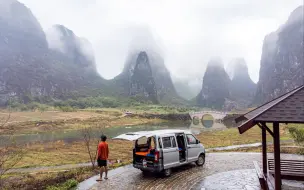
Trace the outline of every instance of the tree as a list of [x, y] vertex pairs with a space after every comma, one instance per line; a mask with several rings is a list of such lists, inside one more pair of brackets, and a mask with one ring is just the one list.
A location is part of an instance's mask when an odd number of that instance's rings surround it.
[[296, 144], [297, 143], [299, 145], [304, 145], [304, 128], [297, 126], [299, 127], [289, 127], [288, 130], [289, 128], [289, 133], [290, 133]]
[[[16, 166], [24, 156], [24, 153], [22, 148], [17, 146], [14, 140], [14, 131], [11, 127], [10, 133], [8, 134], [6, 139], [1, 138], [0, 141], [0, 145], [3, 145], [3, 147], [0, 147], [0, 190], [3, 184], [3, 177], [8, 171]], [[9, 112], [6, 116], [0, 117], [0, 129], [4, 128], [10, 120], [11, 118], [11, 113]]]
[[[82, 129], [81, 132], [83, 138], [84, 144], [85, 146], [90, 159], [90, 161], [92, 165], [92, 169], [96, 168], [95, 167], [95, 159], [97, 155], [98, 146], [99, 142], [99, 137], [96, 141], [96, 138], [94, 138], [93, 129], [95, 129], [91, 126], [90, 126]], [[102, 129], [105, 127], [98, 124], [95, 128], [96, 129], [100, 129], [101, 133], [102, 135], [103, 133]], [[93, 146], [94, 148], [91, 147]]]

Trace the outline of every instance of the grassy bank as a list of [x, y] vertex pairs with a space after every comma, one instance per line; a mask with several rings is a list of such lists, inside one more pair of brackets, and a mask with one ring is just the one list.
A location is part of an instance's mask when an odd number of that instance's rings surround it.
[[[85, 127], [102, 128], [110, 127], [115, 126], [137, 125], [151, 123], [155, 123], [164, 122], [164, 120], [158, 119], [151, 119], [135, 117], [131, 118], [127, 117], [123, 117], [123, 115], [117, 116], [114, 114], [120, 113], [111, 111], [107, 112], [103, 111], [96, 112], [82, 111], [76, 112], [17, 112], [11, 113], [9, 122], [5, 125], [0, 128], [0, 132], [2, 135], [9, 134], [21, 134], [36, 133], [52, 131], [61, 130], [70, 130], [81, 129]], [[4, 115], [4, 113], [1, 114]]]
[[[198, 135], [197, 136], [200, 141], [204, 144], [206, 148], [220, 147], [225, 146], [237, 145], [244, 144], [248, 144], [252, 143], [261, 142], [261, 129], [257, 126], [255, 126], [244, 134], [240, 135], [237, 128], [232, 128], [215, 132], [212, 131], [208, 132], [204, 132]], [[291, 139], [291, 135], [290, 137], [287, 127], [288, 126], [281, 126], [280, 129], [281, 140], [287, 140]], [[272, 138], [268, 133], [267, 135], [267, 140], [268, 142], [272, 142]]]
[[[89, 162], [89, 157], [85, 146], [83, 141], [75, 142], [71, 144], [60, 141], [56, 142], [52, 142], [43, 144], [39, 143], [34, 144], [26, 146], [26, 153], [23, 159], [16, 167], [25, 167], [48, 166], [80, 163]], [[203, 132], [197, 136], [199, 140], [203, 143], [206, 148], [218, 147], [252, 143], [261, 142], [261, 131], [259, 127], [255, 127], [243, 135], [239, 134], [237, 129], [233, 128], [219, 131], [209, 132]], [[132, 142], [127, 141], [113, 140], [108, 140], [110, 147], [110, 160], [121, 160], [124, 162], [129, 162], [132, 158]], [[291, 138], [286, 127], [281, 127], [281, 140], [287, 140]], [[98, 139], [95, 139], [91, 147], [92, 150], [96, 150]], [[271, 142], [272, 138], [268, 135], [268, 141]]]
[[[38, 143], [30, 145], [25, 148], [25, 153], [23, 158], [16, 166], [16, 168], [23, 168], [45, 166], [53, 166], [69, 164], [86, 163], [90, 162], [89, 156], [84, 142], [80, 141], [68, 144], [67, 144], [62, 141], [41, 144], [43, 143]], [[111, 145], [109, 146], [110, 150], [110, 157], [109, 159], [114, 161], [118, 160], [122, 160], [124, 162], [128, 162], [131, 160], [132, 152], [131, 152], [133, 143], [129, 142], [114, 140], [116, 141], [110, 140], [107, 142]], [[96, 150], [97, 148], [98, 139], [95, 139], [95, 143], [91, 145], [91, 150]]]
[[[15, 189], [24, 189], [33, 190], [31, 189], [40, 190], [68, 190], [76, 187], [78, 183], [98, 174], [100, 172], [96, 167], [93, 171], [91, 167], [81, 167], [83, 168], [72, 169], [68, 171], [57, 171], [55, 170], [47, 172], [32, 173], [24, 174], [19, 174], [15, 173], [4, 175], [4, 183], [2, 189], [6, 190]], [[114, 169], [121, 166], [126, 165], [123, 163], [119, 164], [111, 165], [108, 169]]]

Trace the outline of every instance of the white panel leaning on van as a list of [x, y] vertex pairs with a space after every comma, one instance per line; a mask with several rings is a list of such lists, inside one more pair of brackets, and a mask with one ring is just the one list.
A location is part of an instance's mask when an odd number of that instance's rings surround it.
[[134, 141], [133, 156], [133, 166], [145, 172], [160, 172], [167, 176], [171, 176], [171, 168], [194, 162], [199, 166], [203, 166], [205, 162], [205, 149], [203, 145], [195, 137], [190, 131], [184, 130], [157, 130], [155, 131], [143, 131], [123, 134], [118, 136], [112, 139], [122, 139], [127, 140]]

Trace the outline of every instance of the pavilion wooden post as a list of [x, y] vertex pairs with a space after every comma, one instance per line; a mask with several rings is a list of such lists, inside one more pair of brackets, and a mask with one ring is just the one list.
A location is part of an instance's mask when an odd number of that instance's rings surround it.
[[267, 175], [267, 147], [266, 134], [266, 130], [263, 126], [261, 129], [262, 129], [262, 154], [263, 168], [263, 172], [266, 177]]
[[275, 190], [281, 190], [281, 185], [282, 183], [281, 178], [281, 174], [280, 157], [280, 137], [279, 124], [278, 122], [274, 122], [273, 124], [274, 142], [274, 155], [275, 173]]

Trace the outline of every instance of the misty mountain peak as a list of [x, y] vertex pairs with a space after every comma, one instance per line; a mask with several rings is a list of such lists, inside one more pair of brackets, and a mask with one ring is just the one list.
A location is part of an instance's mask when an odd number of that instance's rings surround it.
[[300, 6], [291, 13], [286, 23], [281, 26], [277, 31], [273, 32], [264, 39], [260, 70], [259, 79], [255, 101], [256, 104], [267, 102], [303, 84], [304, 78], [304, 51], [303, 53], [304, 45], [304, 23], [303, 6]]
[[207, 68], [210, 67], [215, 67], [224, 68], [224, 65], [221, 58], [219, 57], [212, 57], [208, 63]]
[[70, 49], [77, 45], [77, 40], [78, 40], [74, 33], [69, 29], [62, 25], [54, 25], [46, 31], [46, 36], [48, 41], [49, 47], [49, 48], [59, 50], [64, 53], [67, 53], [69, 50]]
[[229, 75], [230, 79], [233, 79], [235, 75], [236, 74], [240, 75], [241, 74], [248, 75], [249, 78], [248, 69], [246, 62], [244, 58], [239, 58], [241, 57], [232, 59], [226, 67], [227, 68], [225, 68], [228, 75]]
[[244, 58], [236, 58], [230, 63], [233, 63], [232, 68], [233, 66], [233, 75], [232, 80], [230, 86], [231, 95], [231, 99], [237, 103], [237, 108], [241, 108], [241, 109], [245, 108], [249, 106], [253, 100], [255, 91], [256, 89], [256, 85], [251, 79], [249, 75], [248, 70], [247, 64]]
[[148, 61], [148, 56], [146, 52], [145, 51], [141, 51], [138, 56], [137, 60], [137, 64], [143, 63], [147, 63]]
[[288, 19], [287, 23], [291, 24], [295, 22], [303, 20], [304, 12], [304, 6], [302, 6], [304, 5], [300, 6], [293, 11], [290, 15]]
[[134, 96], [139, 97], [143, 97], [144, 99], [148, 99], [154, 102], [170, 102], [175, 98], [179, 98], [175, 90], [171, 77], [170, 73], [165, 66], [163, 57], [159, 53], [152, 51], [141, 50], [137, 52], [133, 51], [128, 56], [126, 60], [123, 72], [112, 80], [122, 89], [121, 94]]
[[128, 29], [135, 33], [131, 36], [131, 41], [130, 39], [128, 50], [129, 48], [129, 54], [131, 54], [135, 52], [144, 51], [145, 51], [149, 54], [154, 54], [156, 53], [163, 57], [164, 53], [162, 41], [157, 37], [157, 34], [153, 33], [150, 27], [143, 26], [139, 25], [141, 26], [135, 26], [134, 28]]
[[244, 58], [237, 58], [234, 61], [233, 70], [233, 72], [234, 70], [232, 79], [245, 78], [250, 78], [248, 71], [248, 67]]
[[[45, 38], [45, 37], [44, 33], [40, 24], [29, 8], [28, 8], [23, 4], [15, 0], [1, 0], [0, 3], [0, 27], [4, 27], [8, 28], [12, 31], [21, 30], [25, 33], [33, 35], [36, 35], [41, 38]], [[5, 26], [5, 25], [9, 25], [10, 26]]]
[[229, 89], [230, 82], [231, 82], [229, 77], [225, 70], [222, 62], [220, 58], [212, 58], [208, 63], [206, 71], [203, 78], [203, 82], [201, 91], [197, 97], [196, 101], [199, 106], [207, 107], [212, 108], [219, 109], [223, 109], [226, 99], [229, 98], [230, 94]]
[[87, 39], [76, 36], [74, 32], [66, 27], [62, 25], [54, 25], [54, 26], [47, 30], [46, 33], [48, 44], [50, 49], [55, 49], [53, 50], [59, 51], [64, 54], [76, 64], [84, 66], [89, 66], [95, 68], [95, 64], [94, 53], [93, 48], [91, 44]]
[[56, 28], [63, 36], [67, 37], [69, 36], [74, 37], [75, 35], [73, 31], [62, 25], [57, 24], [52, 27]]

